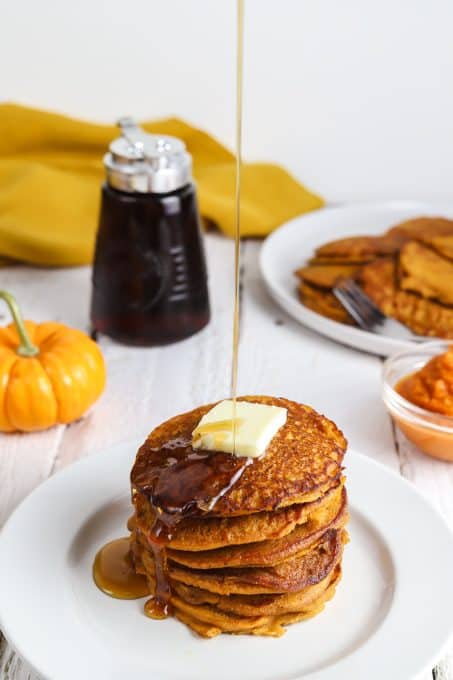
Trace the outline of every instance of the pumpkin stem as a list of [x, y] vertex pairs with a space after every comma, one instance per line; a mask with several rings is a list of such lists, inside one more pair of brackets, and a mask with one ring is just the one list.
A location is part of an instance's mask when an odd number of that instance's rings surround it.
[[26, 357], [31, 357], [37, 355], [39, 352], [39, 348], [32, 344], [21, 314], [19, 307], [13, 295], [4, 290], [0, 290], [0, 299], [3, 299], [7, 304], [13, 319], [20, 341], [20, 343], [17, 349], [17, 353], [21, 356]]

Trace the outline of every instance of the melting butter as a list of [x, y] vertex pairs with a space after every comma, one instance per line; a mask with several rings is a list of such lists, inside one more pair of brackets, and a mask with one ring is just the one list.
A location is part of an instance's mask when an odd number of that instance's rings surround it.
[[197, 449], [227, 452], [243, 457], [257, 457], [263, 454], [271, 441], [281, 427], [285, 424], [287, 417], [287, 409], [270, 405], [241, 401], [237, 401], [235, 411], [232, 400], [224, 400], [215, 406], [203, 416], [192, 434], [192, 446]]

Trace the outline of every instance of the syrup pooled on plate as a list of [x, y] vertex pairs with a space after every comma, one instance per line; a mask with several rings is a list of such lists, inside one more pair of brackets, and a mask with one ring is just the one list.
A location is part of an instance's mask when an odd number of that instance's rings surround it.
[[149, 587], [146, 578], [136, 572], [129, 547], [129, 537], [124, 537], [111, 541], [100, 549], [96, 556], [93, 567], [93, 577], [96, 584], [104, 593], [119, 599], [135, 599], [143, 597], [149, 594]]

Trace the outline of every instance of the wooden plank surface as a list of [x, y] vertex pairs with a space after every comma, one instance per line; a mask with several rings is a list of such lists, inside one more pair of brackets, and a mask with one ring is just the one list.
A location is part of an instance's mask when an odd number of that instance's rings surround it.
[[[233, 270], [231, 241], [210, 234], [207, 245], [213, 312], [212, 322], [204, 331], [180, 343], [166, 347], [149, 349], [123, 347], [102, 337], [100, 341], [108, 366], [108, 383], [105, 393], [89, 415], [68, 427], [58, 427], [40, 434], [0, 436], [0, 526], [14, 508], [31, 490], [55, 471], [86, 455], [123, 440], [143, 436], [156, 424], [175, 413], [228, 395], [230, 378]], [[453, 527], [453, 466], [430, 460], [418, 453], [400, 435], [396, 435], [380, 399], [381, 361], [375, 357], [340, 346], [301, 327], [277, 307], [266, 293], [258, 271], [259, 243], [248, 241], [243, 244], [242, 303], [239, 373], [239, 391], [243, 393], [271, 393], [306, 402], [335, 420], [346, 433], [351, 447], [374, 457], [411, 480], [444, 514]], [[56, 319], [87, 331], [90, 287], [90, 269], [50, 270], [14, 267], [0, 271], [1, 288], [11, 289], [20, 301], [26, 316], [37, 320]], [[0, 680], [38, 680], [4, 640], [0, 645]], [[453, 659], [447, 658], [436, 670], [438, 680], [453, 680]], [[428, 670], [420, 680], [432, 680], [433, 674]]]

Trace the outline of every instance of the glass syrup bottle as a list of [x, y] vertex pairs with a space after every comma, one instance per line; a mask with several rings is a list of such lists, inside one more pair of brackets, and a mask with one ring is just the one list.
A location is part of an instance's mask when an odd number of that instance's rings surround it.
[[191, 172], [191, 157], [182, 141], [170, 136], [147, 134], [127, 117], [118, 122], [123, 135], [112, 142], [104, 160], [107, 177], [102, 189], [102, 199], [92, 278], [91, 321], [94, 334], [102, 333], [126, 344], [150, 346], [171, 343], [196, 333], [209, 322], [210, 314], [206, 266], [196, 194]]

